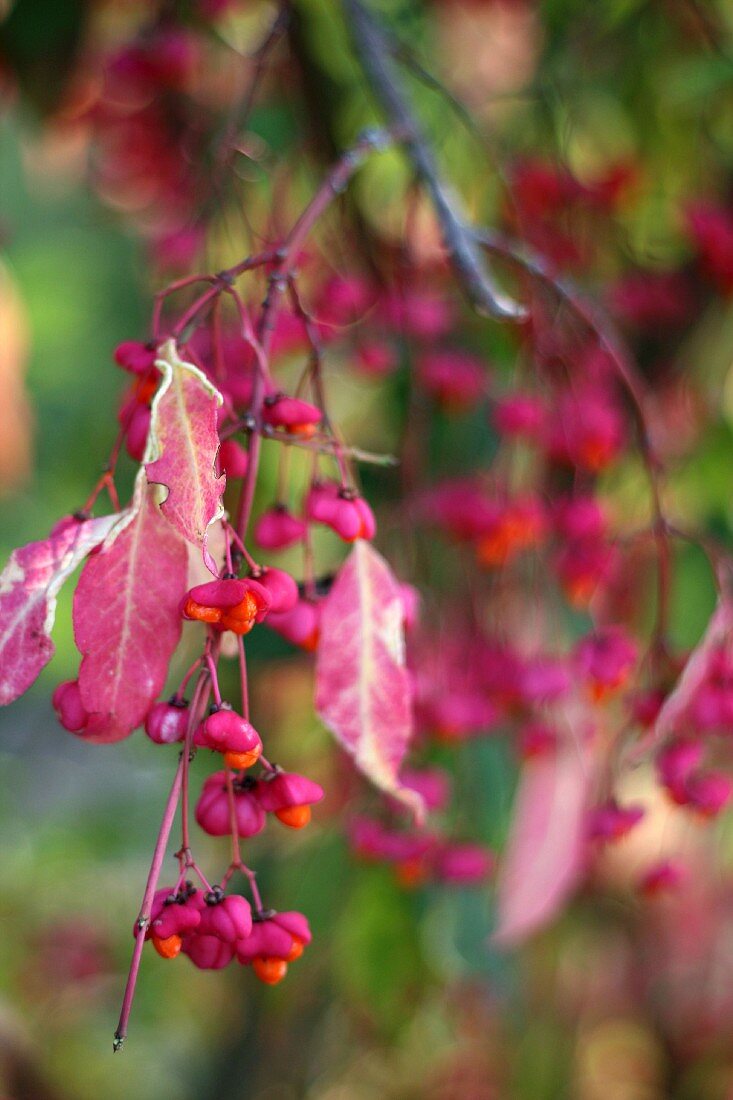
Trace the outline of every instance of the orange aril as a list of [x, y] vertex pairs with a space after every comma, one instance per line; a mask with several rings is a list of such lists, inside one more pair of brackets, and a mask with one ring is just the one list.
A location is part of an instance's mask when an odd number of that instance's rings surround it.
[[311, 821], [311, 810], [309, 805], [302, 805], [286, 807], [275, 812], [275, 816], [284, 824], [292, 828], [298, 829], [306, 826]]
[[273, 985], [278, 983], [285, 977], [288, 967], [287, 960], [273, 957], [256, 957], [252, 964], [253, 970], [259, 980], [266, 984]]
[[305, 943], [299, 938], [294, 936], [292, 946], [286, 960], [288, 962], [294, 961], [301, 957], [305, 948]]
[[239, 770], [250, 768], [256, 763], [260, 756], [262, 751], [261, 745], [246, 752], [226, 752], [224, 755], [225, 764], [232, 769]]
[[187, 618], [212, 624], [218, 624], [222, 617], [222, 612], [220, 608], [209, 607], [197, 603], [193, 599], [188, 598], [184, 606], [184, 616]]
[[182, 945], [182, 938], [177, 933], [165, 938], [160, 938], [154, 935], [150, 938], [156, 952], [163, 958], [170, 959], [175, 957], [180, 953]]

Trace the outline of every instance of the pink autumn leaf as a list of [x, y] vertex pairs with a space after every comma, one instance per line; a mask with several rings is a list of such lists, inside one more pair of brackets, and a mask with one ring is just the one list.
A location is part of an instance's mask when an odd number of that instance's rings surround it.
[[509, 837], [498, 880], [498, 924], [493, 938], [496, 943], [506, 946], [518, 943], [549, 922], [559, 911], [580, 880], [585, 866], [586, 813], [592, 786], [592, 765], [588, 750], [573, 742], [561, 744], [557, 751], [530, 758], [524, 763], [515, 800]]
[[215, 567], [205, 547], [208, 527], [223, 514], [222, 497], [225, 486], [225, 476], [216, 477], [215, 464], [219, 443], [217, 428], [217, 408], [222, 402], [222, 396], [197, 367], [180, 359], [174, 341], [170, 340], [159, 349], [156, 365], [163, 375], [163, 380], [153, 402], [150, 433], [144, 462], [148, 480], [165, 486], [168, 490], [161, 512], [186, 540], [202, 550], [208, 567], [215, 573]]
[[54, 647], [50, 635], [54, 623], [57, 599], [61, 587], [88, 553], [105, 540], [120, 519], [119, 513], [78, 523], [69, 522], [59, 526], [58, 532], [43, 540], [29, 544], [13, 552], [0, 580], [0, 704], [7, 705], [27, 690], [53, 655]]
[[411, 684], [405, 664], [403, 628], [403, 607], [400, 588], [385, 560], [365, 541], [358, 541], [342, 567], [323, 609], [316, 665], [316, 708], [322, 720], [354, 760], [360, 771], [378, 787], [402, 801], [419, 817], [423, 813], [422, 800], [416, 792], [400, 786], [397, 776], [412, 734], [412, 699]]
[[139, 483], [132, 518], [113, 543], [87, 561], [75, 593], [73, 614], [75, 638], [82, 655], [79, 682], [82, 703], [91, 716], [84, 735], [88, 740], [103, 744], [124, 738], [143, 721], [147, 710], [164, 685], [169, 661], [180, 637], [181, 625], [178, 604], [187, 582], [187, 549], [179, 531], [165, 520], [155, 500], [155, 491]]
[[637, 758], [651, 748], [661, 745], [679, 726], [693, 698], [709, 674], [711, 660], [719, 647], [733, 631], [733, 604], [729, 598], [722, 597], [709, 621], [703, 636], [688, 658], [673, 689], [664, 702], [651, 729], [635, 748], [633, 758]]

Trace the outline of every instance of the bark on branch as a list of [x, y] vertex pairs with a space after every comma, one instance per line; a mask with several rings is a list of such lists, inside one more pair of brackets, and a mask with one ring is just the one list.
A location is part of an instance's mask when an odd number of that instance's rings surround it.
[[355, 50], [372, 92], [393, 132], [399, 134], [417, 176], [429, 195], [442, 230], [445, 245], [462, 286], [473, 305], [480, 312], [504, 320], [522, 320], [526, 315], [525, 309], [502, 291], [488, 268], [465, 217], [460, 200], [442, 177], [432, 151], [421, 132], [406, 95], [394, 70], [390, 54], [390, 45], [378, 21], [361, 0], [341, 0]]

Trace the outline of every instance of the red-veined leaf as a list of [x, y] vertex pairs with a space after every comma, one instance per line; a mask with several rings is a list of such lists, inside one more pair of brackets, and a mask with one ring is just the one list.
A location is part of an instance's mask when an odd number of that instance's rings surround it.
[[13, 552], [0, 578], [0, 704], [7, 705], [26, 691], [53, 656], [54, 648], [50, 635], [54, 622], [58, 594], [62, 585], [89, 552], [103, 542], [120, 519], [120, 514], [88, 519], [80, 523], [68, 521], [46, 539], [29, 544]]
[[400, 799], [420, 816], [423, 802], [416, 793], [400, 786], [397, 775], [412, 734], [412, 704], [411, 683], [405, 664], [402, 603], [398, 584], [385, 560], [365, 541], [358, 541], [340, 571], [323, 609], [316, 663], [316, 707], [320, 717], [341, 744], [351, 755], [360, 771], [378, 787]]
[[575, 725], [576, 737], [571, 741], [561, 743], [555, 751], [527, 760], [523, 767], [514, 805], [509, 837], [498, 880], [498, 922], [493, 941], [504, 945], [515, 944], [539, 929], [554, 917], [577, 885], [584, 871], [586, 848], [586, 814], [594, 780], [595, 769], [590, 747], [578, 734], [580, 727]]
[[202, 549], [208, 566], [214, 566], [205, 548], [208, 527], [223, 514], [222, 499], [226, 478], [216, 476], [215, 463], [219, 442], [217, 427], [217, 408], [223, 402], [219, 392], [196, 366], [180, 359], [174, 341], [170, 340], [160, 348], [156, 364], [164, 376], [153, 403], [148, 446], [144, 461], [148, 480], [167, 487], [167, 495], [161, 506], [162, 513], [187, 541]]
[[155, 500], [155, 490], [138, 484], [133, 517], [111, 544], [89, 559], [82, 572], [74, 599], [74, 632], [82, 657], [79, 680], [82, 703], [90, 715], [84, 737], [103, 744], [124, 738], [142, 722], [147, 710], [164, 685], [169, 661], [180, 637], [181, 623], [178, 605], [187, 585], [187, 548], [177, 529], [167, 522]]

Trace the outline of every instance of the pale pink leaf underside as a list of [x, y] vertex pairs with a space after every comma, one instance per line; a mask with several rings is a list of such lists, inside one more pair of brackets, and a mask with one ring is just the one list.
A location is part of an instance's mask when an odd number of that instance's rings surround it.
[[53, 655], [54, 647], [50, 635], [54, 622], [58, 594], [62, 585], [89, 552], [102, 542], [119, 521], [120, 516], [115, 514], [68, 525], [55, 534], [14, 551], [0, 577], [0, 704], [7, 705], [27, 690]]
[[164, 376], [152, 407], [151, 428], [144, 462], [148, 480], [167, 487], [167, 495], [161, 507], [164, 516], [188, 541], [202, 550], [208, 559], [205, 543], [208, 527], [223, 514], [222, 499], [226, 478], [216, 476], [215, 464], [219, 443], [217, 428], [217, 410], [222, 401], [221, 395], [200, 370], [179, 357], [174, 341], [170, 340], [160, 348], [156, 365]]
[[155, 489], [142, 490], [137, 495], [137, 508], [132, 519], [112, 544], [88, 560], [81, 575], [74, 599], [74, 627], [76, 642], [82, 654], [79, 681], [82, 702], [91, 716], [85, 733], [86, 739], [103, 743], [122, 739], [141, 723], [148, 709], [164, 685], [169, 661], [180, 637], [181, 623], [178, 605], [185, 590], [187, 578], [187, 548], [177, 529], [167, 522], [155, 500]]
[[398, 585], [385, 560], [365, 541], [358, 541], [340, 571], [323, 609], [316, 663], [316, 707], [320, 717], [339, 742], [353, 758], [358, 769], [379, 788], [399, 798], [419, 816], [422, 808], [421, 800], [400, 785], [397, 776], [412, 734], [412, 706], [411, 683], [405, 664], [403, 628], [403, 608]]
[[530, 759], [524, 764], [515, 800], [509, 836], [500, 871], [497, 890], [497, 927], [493, 937], [496, 943], [509, 946], [521, 941], [546, 924], [556, 915], [579, 882], [585, 866], [586, 816], [592, 780], [589, 753], [576, 743], [562, 745], [556, 752]]
[[733, 627], [733, 604], [726, 598], [720, 600], [708, 623], [705, 633], [690, 655], [673, 689], [663, 704], [651, 729], [635, 748], [634, 756], [641, 755], [653, 747], [659, 746], [679, 727], [694, 696], [708, 675], [711, 659], [717, 649], [731, 634]]

